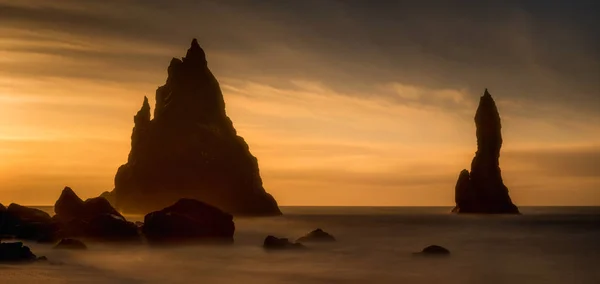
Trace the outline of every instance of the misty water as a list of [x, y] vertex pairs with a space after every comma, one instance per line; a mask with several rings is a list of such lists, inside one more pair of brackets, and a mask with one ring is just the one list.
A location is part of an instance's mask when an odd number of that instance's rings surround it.
[[[245, 284], [298, 283], [443, 283], [447, 284], [460, 283], [600, 283], [600, 207], [522, 207], [523, 216], [510, 216], [452, 215], [447, 207], [405, 208], [323, 207], [283, 207], [284, 216], [267, 218], [236, 218], [235, 244], [230, 246], [190, 246], [170, 248], [152, 248], [142, 245], [121, 246], [88, 242], [88, 251], [71, 251], [53, 250], [50, 245], [27, 243], [37, 255], [46, 255], [51, 262], [26, 265], [0, 265], [0, 283], [241, 283]], [[267, 234], [294, 239], [318, 227], [322, 228], [338, 238], [338, 243], [309, 245], [310, 250], [266, 252], [260, 245]], [[411, 254], [430, 244], [443, 245], [453, 253], [447, 257], [419, 257]], [[142, 216], [127, 216], [132, 221], [140, 220]]]

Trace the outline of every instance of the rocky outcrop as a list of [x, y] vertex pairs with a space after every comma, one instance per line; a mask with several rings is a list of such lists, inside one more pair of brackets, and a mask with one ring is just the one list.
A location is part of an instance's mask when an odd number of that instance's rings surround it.
[[115, 187], [112, 193], [102, 193], [109, 200], [114, 199], [115, 205], [119, 211], [129, 213], [146, 213], [164, 208], [182, 198], [192, 198], [208, 203], [234, 215], [277, 215], [281, 213], [274, 198], [264, 190], [259, 172], [257, 160], [249, 151], [249, 147], [242, 137], [238, 136], [232, 122], [226, 114], [224, 99], [218, 82], [208, 67], [204, 51], [194, 39], [184, 59], [173, 58], [167, 70], [168, 76], [165, 84], [157, 89], [155, 103], [154, 115], [151, 119], [151, 109], [147, 97], [143, 102], [142, 107], [134, 117], [134, 126], [131, 138], [131, 148], [127, 163], [119, 168], [115, 177]]
[[302, 249], [306, 248], [305, 246], [300, 243], [294, 243], [290, 242], [287, 238], [280, 238], [270, 235], [268, 235], [265, 239], [263, 243], [263, 248], [267, 249], [268, 250], [279, 250], [298, 249]]
[[13, 203], [3, 210], [0, 210], [0, 236], [28, 240], [52, 239], [56, 233], [57, 227], [51, 218], [50, 215], [43, 211], [34, 208], [30, 208]]
[[24, 246], [22, 242], [11, 242], [9, 243], [0, 243], [0, 263], [5, 262], [11, 262], [9, 263], [18, 262], [32, 262], [38, 260], [45, 260], [45, 257], [38, 258], [35, 254], [32, 253], [29, 247]]
[[176, 244], [195, 242], [228, 243], [232, 243], [235, 227], [233, 220], [233, 216], [205, 203], [191, 199], [181, 199], [174, 204], [159, 211], [153, 212], [146, 215], [142, 226], [142, 230], [148, 242], [152, 244]]
[[306, 235], [302, 237], [299, 238], [296, 242], [302, 243], [311, 242], [333, 242], [337, 240], [333, 237], [333, 236], [319, 228], [317, 228]]
[[91, 198], [83, 201], [75, 194], [71, 188], [67, 187], [62, 191], [60, 198], [56, 201], [54, 208], [56, 215], [52, 218], [59, 223], [61, 237], [79, 237], [107, 241], [134, 241], [139, 240], [139, 236], [137, 226], [133, 223], [128, 221], [118, 212], [113, 208], [107, 200], [102, 197]]
[[456, 206], [452, 211], [458, 213], [477, 213], [500, 214], [519, 214], [518, 208], [512, 202], [507, 189], [503, 182], [499, 165], [500, 150], [503, 142], [501, 132], [501, 120], [494, 100], [486, 89], [481, 99], [475, 116], [477, 145], [477, 151], [471, 165], [471, 171], [465, 170], [461, 171], [455, 189], [455, 196]]
[[91, 198], [84, 201], [78, 197], [70, 187], [65, 187], [62, 192], [59, 198], [55, 203], [54, 210], [57, 216], [64, 220], [75, 219], [90, 219], [98, 215], [105, 214], [114, 215], [120, 218], [124, 218], [118, 211], [114, 209], [106, 199], [102, 197]]

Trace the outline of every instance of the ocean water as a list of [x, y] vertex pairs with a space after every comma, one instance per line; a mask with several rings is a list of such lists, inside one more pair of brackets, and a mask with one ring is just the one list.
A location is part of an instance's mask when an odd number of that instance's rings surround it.
[[[236, 219], [235, 245], [229, 246], [190, 246], [171, 248], [149, 248], [143, 245], [129, 246], [89, 243], [88, 251], [57, 251], [46, 245], [28, 243], [36, 255], [46, 255], [51, 262], [26, 265], [0, 265], [0, 283], [187, 283], [259, 284], [292, 283], [366, 283], [370, 284], [401, 283], [439, 283], [450, 284], [483, 283], [487, 284], [506, 283], [546, 284], [559, 283], [600, 283], [600, 207], [524, 207], [522, 216], [452, 215], [449, 207], [408, 207], [386, 208], [351, 207], [283, 207], [284, 216], [268, 218], [248, 218]], [[308, 251], [267, 252], [260, 247], [266, 234], [294, 239], [318, 227], [322, 228], [338, 238], [338, 243], [311, 245]], [[448, 248], [453, 253], [448, 257], [418, 257], [411, 254], [431, 244], [437, 244]], [[131, 221], [139, 220], [142, 216], [128, 216]]]

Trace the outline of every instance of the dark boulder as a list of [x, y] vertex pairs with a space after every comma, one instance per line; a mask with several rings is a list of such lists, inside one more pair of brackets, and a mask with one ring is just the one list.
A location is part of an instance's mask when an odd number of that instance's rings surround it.
[[99, 197], [88, 199], [84, 202], [75, 194], [71, 188], [65, 187], [55, 205], [56, 216], [52, 217], [60, 223], [61, 231], [61, 236], [70, 238], [75, 237], [99, 240], [100, 241], [140, 241], [137, 226], [133, 223], [126, 220], [119, 212], [114, 209], [106, 199]]
[[[31, 252], [30, 247], [24, 246], [22, 242], [11, 242], [9, 243], [0, 243], [0, 263], [5, 262], [13, 263], [32, 262], [38, 260], [37, 256]], [[45, 257], [41, 257], [40, 259], [45, 259]]]
[[449, 255], [450, 253], [451, 252], [447, 249], [441, 246], [435, 245], [430, 245], [422, 250], [420, 253], [420, 254], [429, 255]]
[[503, 141], [501, 131], [501, 120], [494, 100], [486, 89], [480, 101], [475, 117], [477, 144], [477, 151], [471, 165], [471, 172], [465, 169], [461, 171], [455, 189], [455, 196], [456, 206], [452, 211], [458, 213], [508, 214], [519, 214], [518, 208], [513, 204], [506, 187], [503, 182], [499, 165], [500, 151]]
[[174, 204], [161, 210], [150, 213], [145, 216], [142, 231], [149, 243], [160, 244], [167, 244], [191, 242], [208, 242], [229, 243], [233, 242], [233, 237], [235, 229], [232, 215], [224, 212], [215, 207], [209, 205], [197, 200], [184, 198], [179, 200]]
[[43, 211], [38, 209], [27, 207], [12, 203], [4, 210], [0, 211], [0, 236], [26, 240], [35, 240], [53, 238], [58, 228], [50, 216], [50, 215]]
[[302, 243], [307, 242], [333, 242], [337, 240], [333, 237], [333, 236], [319, 228], [316, 229], [304, 236], [299, 238], [296, 242]]
[[270, 250], [277, 250], [298, 249], [302, 249], [306, 248], [305, 246], [300, 243], [293, 243], [288, 240], [290, 239], [284, 238], [280, 238], [270, 235], [268, 235], [265, 239], [263, 243], [263, 248]]
[[22, 222], [43, 223], [51, 223], [51, 216], [47, 213], [41, 210], [24, 206], [18, 204], [12, 203], [7, 207], [6, 212], [14, 216], [19, 218]]
[[280, 215], [281, 213], [274, 198], [265, 191], [259, 171], [257, 159], [250, 153], [248, 144], [237, 133], [225, 110], [225, 102], [218, 82], [208, 67], [204, 51], [194, 39], [185, 57], [181, 59], [173, 58], [167, 70], [168, 76], [165, 84], [156, 90], [155, 108], [153, 118], [148, 100], [145, 97], [141, 108], [134, 117], [134, 126], [131, 137], [131, 150], [126, 164], [120, 166], [115, 176], [115, 187], [113, 191], [101, 194], [110, 200], [114, 200], [115, 207], [124, 213], [143, 214], [164, 208], [182, 198], [191, 198], [205, 202], [233, 215]]
[[87, 249], [87, 246], [81, 241], [76, 239], [66, 238], [62, 239], [59, 243], [54, 246], [54, 249], [59, 249], [78, 250], [83, 250]]
[[116, 210], [112, 206], [105, 198], [101, 197], [91, 198], [84, 201], [80, 199], [70, 187], [65, 187], [62, 192], [59, 198], [54, 205], [54, 211], [58, 217], [64, 220], [75, 219], [89, 219], [99, 215], [114, 215], [123, 218], [123, 216]]

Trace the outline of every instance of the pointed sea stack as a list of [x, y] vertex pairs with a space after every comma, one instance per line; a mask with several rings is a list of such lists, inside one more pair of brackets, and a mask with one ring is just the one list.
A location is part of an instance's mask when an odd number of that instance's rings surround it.
[[506, 214], [519, 214], [519, 210], [512, 202], [507, 189], [503, 182], [499, 165], [500, 150], [503, 142], [501, 132], [501, 120], [494, 100], [486, 89], [484, 94], [481, 98], [475, 117], [477, 142], [477, 151], [471, 165], [471, 172], [465, 169], [461, 171], [455, 189], [455, 198], [456, 206], [452, 211], [458, 213]]
[[199, 45], [195, 38], [183, 59], [172, 58], [168, 70], [168, 77], [165, 84], [157, 89], [154, 116], [151, 120], [151, 109], [146, 96], [141, 108], [134, 117], [135, 124], [131, 138], [131, 150], [128, 157], [128, 162], [119, 168], [115, 177], [115, 187], [113, 191], [102, 195], [112, 201], [120, 212], [143, 214], [162, 209], [182, 198], [197, 199], [234, 215], [258, 216], [263, 215], [280, 215], [281, 213], [274, 198], [264, 190], [259, 172], [257, 159], [249, 152], [249, 147], [242, 137], [238, 136], [230, 118], [226, 115], [224, 99], [218, 82], [209, 69], [203, 49]]

